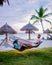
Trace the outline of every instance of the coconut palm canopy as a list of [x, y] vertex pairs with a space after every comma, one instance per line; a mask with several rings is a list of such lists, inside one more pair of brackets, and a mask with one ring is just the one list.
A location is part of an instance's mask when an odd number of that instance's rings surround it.
[[6, 34], [4, 33], [14, 34], [17, 32], [12, 28], [6, 23], [6, 24], [1, 27], [0, 30], [0, 34]]
[[4, 1], [6, 3], [7, 2], [9, 6], [9, 0], [0, 0], [0, 5], [3, 5]]
[[48, 29], [47, 29], [43, 32], [46, 33], [52, 33], [52, 31]]
[[33, 30], [37, 31], [38, 29], [30, 23], [29, 23], [20, 29], [23, 31], [26, 30], [26, 32], [30, 33], [29, 34], [29, 41], [30, 39], [30, 34]]
[[23, 31], [26, 30], [36, 30], [37, 32], [38, 28], [37, 28], [30, 23], [29, 23], [20, 29]]
[[[32, 15], [31, 20], [33, 19], [36, 20], [33, 22], [34, 25], [35, 23], [40, 21], [41, 22], [41, 25], [44, 33], [43, 21], [45, 21], [51, 24], [51, 22], [48, 19], [45, 18], [48, 17], [49, 15], [52, 15], [52, 13], [48, 13], [46, 14], [46, 12], [48, 10], [46, 7], [45, 9], [42, 7], [39, 8], [39, 10], [35, 10], [37, 14], [37, 15], [34, 14], [34, 15]], [[38, 16], [37, 16], [38, 15]]]

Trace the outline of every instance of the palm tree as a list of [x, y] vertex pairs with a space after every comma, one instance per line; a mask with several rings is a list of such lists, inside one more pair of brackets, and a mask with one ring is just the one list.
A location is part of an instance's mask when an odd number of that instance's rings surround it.
[[0, 5], [3, 5], [4, 2], [7, 2], [9, 6], [9, 0], [0, 0]]
[[42, 23], [43, 20], [50, 23], [51, 25], [51, 22], [45, 18], [47, 17], [52, 14], [52, 13], [49, 13], [45, 14], [48, 9], [46, 7], [45, 10], [42, 6], [41, 8], [40, 6], [39, 11], [35, 10], [38, 15], [39, 16], [33, 15], [32, 14], [31, 20], [34, 19], [36, 19], [33, 24], [40, 21], [41, 23], [41, 25], [44, 32], [43, 21]]

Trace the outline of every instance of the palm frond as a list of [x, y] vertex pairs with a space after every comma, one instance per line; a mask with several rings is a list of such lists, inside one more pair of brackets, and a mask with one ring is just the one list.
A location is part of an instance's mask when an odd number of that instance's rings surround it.
[[52, 15], [52, 13], [48, 13], [48, 15]]
[[35, 8], [36, 13], [39, 15], [39, 13]]
[[38, 19], [40, 18], [34, 15], [32, 15], [31, 19]]
[[45, 21], [51, 24], [52, 24], [51, 21], [50, 21], [46, 19], [44, 19]]
[[8, 6], [9, 4], [9, 0], [7, 0]]
[[38, 22], [40, 21], [38, 20], [37, 20], [32, 23], [34, 24]]
[[48, 15], [52, 15], [52, 13], [47, 13], [49, 14], [46, 14], [42, 17], [44, 18], [50, 16]]
[[9, 0], [0, 0], [0, 5], [3, 5], [4, 1], [6, 3], [7, 2], [9, 6]]
[[45, 18], [49, 16], [50, 15], [46, 14], [42, 17]]
[[3, 6], [3, 1], [5, 0], [0, 0], [0, 6]]
[[44, 11], [44, 13], [49, 9], [45, 8]]

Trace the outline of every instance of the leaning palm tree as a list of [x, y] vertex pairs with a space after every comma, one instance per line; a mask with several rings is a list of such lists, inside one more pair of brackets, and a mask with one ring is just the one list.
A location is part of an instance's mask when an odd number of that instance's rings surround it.
[[0, 0], [0, 5], [3, 5], [4, 1], [6, 3], [7, 2], [9, 6], [9, 0]]
[[51, 22], [45, 18], [47, 17], [52, 14], [52, 13], [47, 13], [46, 15], [46, 11], [49, 9], [45, 8], [45, 9], [42, 7], [40, 7], [38, 12], [38, 10], [35, 10], [38, 15], [39, 16], [33, 15], [32, 14], [31, 21], [32, 19], [36, 19], [33, 23], [33, 24], [40, 21], [41, 23], [41, 25], [44, 32], [43, 21], [43, 20], [50, 23], [51, 25]]

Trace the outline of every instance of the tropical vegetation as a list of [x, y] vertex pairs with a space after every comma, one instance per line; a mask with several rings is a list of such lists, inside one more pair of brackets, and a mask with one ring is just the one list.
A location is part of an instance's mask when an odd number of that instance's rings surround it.
[[35, 10], [37, 14], [38, 15], [33, 14], [35, 15], [32, 15], [31, 20], [33, 19], [36, 20], [32, 23], [35, 24], [37, 22], [41, 22], [41, 25], [44, 32], [43, 22], [45, 21], [51, 24], [51, 22], [47, 19], [46, 18], [50, 15], [52, 15], [52, 13], [46, 13], [48, 9], [46, 8], [40, 7], [39, 10]]

